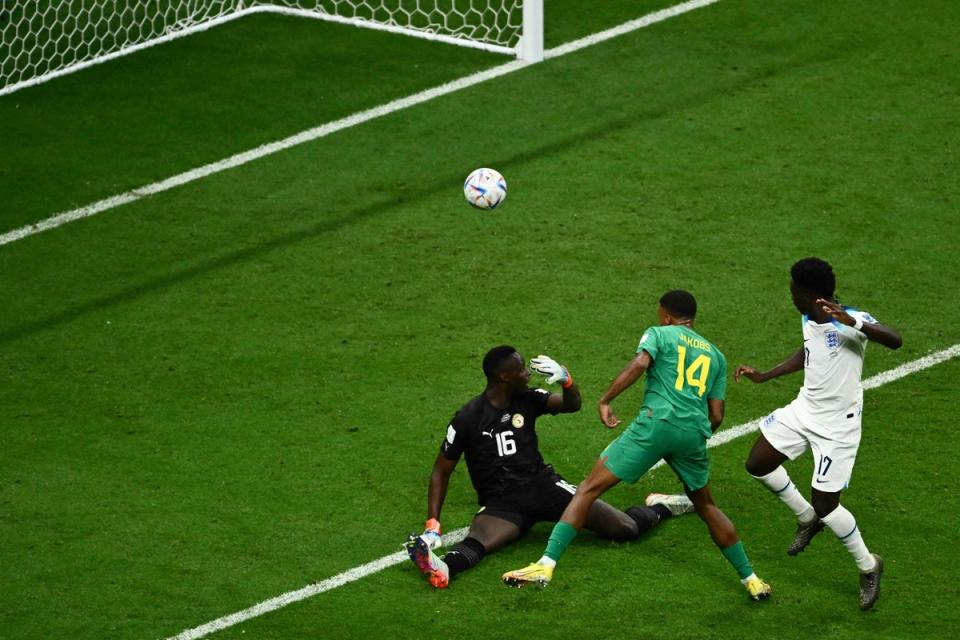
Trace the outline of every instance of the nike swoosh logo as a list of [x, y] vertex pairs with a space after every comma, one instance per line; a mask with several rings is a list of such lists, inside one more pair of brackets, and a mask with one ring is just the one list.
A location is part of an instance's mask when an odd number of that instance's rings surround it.
[[815, 482], [818, 483], [823, 483], [828, 481], [826, 479], [820, 480], [822, 479], [816, 479]]

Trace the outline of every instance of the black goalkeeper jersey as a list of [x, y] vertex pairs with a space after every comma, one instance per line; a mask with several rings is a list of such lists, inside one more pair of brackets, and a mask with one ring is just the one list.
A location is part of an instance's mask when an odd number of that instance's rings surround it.
[[505, 409], [496, 409], [482, 393], [468, 402], [456, 413], [447, 429], [446, 436], [441, 446], [442, 455], [451, 460], [457, 460], [464, 455], [472, 482], [477, 493], [479, 504], [484, 505], [490, 498], [506, 496], [535, 480], [552, 474], [552, 468], [545, 464], [539, 450], [535, 427], [537, 417], [549, 412], [547, 403], [550, 393], [543, 389], [532, 389], [515, 396]]

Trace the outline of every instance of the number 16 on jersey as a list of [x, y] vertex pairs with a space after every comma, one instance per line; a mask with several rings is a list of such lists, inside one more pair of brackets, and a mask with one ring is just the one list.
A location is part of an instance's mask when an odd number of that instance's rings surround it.
[[513, 439], [514, 435], [512, 431], [496, 432], [495, 437], [499, 457], [503, 457], [511, 455], [515, 453], [517, 449], [516, 443]]

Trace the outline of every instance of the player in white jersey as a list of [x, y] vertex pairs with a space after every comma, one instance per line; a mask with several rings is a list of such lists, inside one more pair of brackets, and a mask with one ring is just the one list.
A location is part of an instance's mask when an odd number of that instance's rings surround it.
[[[834, 298], [835, 277], [830, 264], [817, 258], [805, 258], [792, 265], [790, 288], [794, 305], [802, 315], [803, 346], [783, 362], [765, 373], [745, 365], [738, 366], [733, 374], [737, 382], [743, 377], [758, 383], [804, 369], [804, 383], [796, 399], [785, 407], [778, 409], [761, 421], [759, 437], [750, 452], [746, 465], [747, 471], [780, 498], [798, 517], [798, 529], [787, 554], [795, 556], [809, 544], [814, 535], [827, 526], [833, 531], [852, 555], [860, 571], [860, 609], [870, 609], [879, 596], [883, 563], [879, 556], [868, 551], [851, 513], [840, 504], [841, 493], [849, 483], [860, 440], [863, 397], [861, 378], [864, 354], [868, 340], [893, 349], [900, 348], [902, 340], [897, 332], [880, 324], [868, 313], [840, 305]], [[801, 495], [782, 465], [787, 459], [794, 460], [809, 448], [813, 453], [812, 505]]]

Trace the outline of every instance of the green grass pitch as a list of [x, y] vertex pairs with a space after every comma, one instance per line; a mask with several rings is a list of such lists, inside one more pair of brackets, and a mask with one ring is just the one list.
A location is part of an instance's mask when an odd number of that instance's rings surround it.
[[[839, 296], [903, 332], [902, 350], [869, 347], [866, 376], [960, 342], [958, 188], [960, 88], [960, 5], [949, 0], [855, 2], [728, 0], [73, 224], [0, 247], [0, 638], [163, 638], [384, 556], [423, 522], [428, 471], [451, 413], [483, 387], [478, 360], [488, 347], [508, 341], [528, 356], [546, 352], [571, 368], [585, 395], [582, 413], [541, 421], [544, 456], [572, 481], [579, 480], [611, 436], [595, 417], [595, 400], [632, 352], [664, 289], [686, 287], [700, 300], [699, 328], [736, 363], [771, 366], [793, 351], [800, 327], [787, 292], [789, 264], [809, 254], [830, 259], [839, 274]], [[571, 547], [548, 590], [503, 588], [498, 575], [538, 558], [550, 529], [546, 524], [436, 593], [406, 563], [214, 634], [213, 638], [869, 638], [951, 638], [959, 622], [956, 380], [960, 362], [953, 360], [867, 393], [863, 444], [845, 503], [856, 516], [869, 546], [887, 560], [882, 599], [868, 614], [856, 609], [856, 567], [827, 532], [797, 559], [785, 555], [794, 528], [789, 513], [742, 470], [750, 436], [713, 450], [713, 493], [736, 524], [757, 571], [775, 588], [771, 602], [751, 604], [696, 517], [673, 520], [644, 540], [618, 545], [584, 534]], [[0, 233], [504, 62], [495, 55], [314, 21], [259, 15], [0, 98]], [[670, 2], [547, 2], [548, 48], [668, 6]], [[798, 376], [758, 386], [729, 384], [727, 427], [756, 418], [792, 399], [801, 381]], [[459, 184], [478, 165], [503, 172], [511, 191], [501, 210], [481, 214], [464, 204]], [[464, 466], [453, 477], [442, 520], [448, 531], [468, 524], [476, 505]], [[677, 485], [668, 469], [608, 494], [622, 508]], [[808, 486], [808, 457], [788, 467], [799, 485]], [[638, 405], [636, 389], [615, 404], [627, 419]]]

